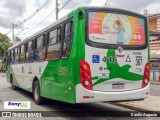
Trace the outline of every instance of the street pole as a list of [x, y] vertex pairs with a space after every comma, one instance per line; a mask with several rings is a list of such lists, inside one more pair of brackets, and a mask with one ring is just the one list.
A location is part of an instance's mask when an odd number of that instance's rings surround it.
[[143, 11], [145, 16], [148, 16], [148, 10], [146, 9]]
[[5, 57], [5, 47], [4, 49], [4, 59]]
[[60, 10], [64, 8], [71, 0], [66, 1], [65, 3], [60, 9], [58, 8], [60, 4], [59, 5], [58, 0], [56, 0], [56, 20], [58, 20], [58, 15]]
[[14, 40], [14, 23], [12, 23], [12, 40]]
[[58, 1], [58, 0], [56, 0], [56, 20], [58, 20], [58, 15], [59, 11], [58, 4], [59, 6]]

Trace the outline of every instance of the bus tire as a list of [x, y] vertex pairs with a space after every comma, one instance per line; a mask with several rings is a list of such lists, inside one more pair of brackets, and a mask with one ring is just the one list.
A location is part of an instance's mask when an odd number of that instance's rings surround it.
[[14, 91], [15, 90], [18, 88], [13, 84], [13, 76], [11, 74], [10, 79], [11, 87]]
[[37, 105], [39, 105], [43, 103], [43, 99], [40, 95], [40, 86], [38, 80], [36, 80], [33, 84], [33, 94], [34, 100]]

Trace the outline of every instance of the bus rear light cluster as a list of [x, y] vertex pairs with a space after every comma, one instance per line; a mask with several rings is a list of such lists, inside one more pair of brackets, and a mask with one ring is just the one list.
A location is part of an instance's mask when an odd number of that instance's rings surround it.
[[83, 87], [90, 90], [93, 90], [92, 82], [92, 78], [89, 64], [86, 62], [82, 60], [80, 60], [80, 81]]
[[146, 84], [148, 84], [149, 80], [147, 79], [145, 79], [144, 82]]
[[81, 66], [82, 70], [83, 70], [85, 71], [89, 68], [87, 64], [82, 64]]
[[87, 86], [91, 83], [87, 80], [84, 80], [84, 85]]
[[90, 77], [88, 72], [83, 72], [82, 75], [84, 78], [89, 78]]
[[144, 74], [142, 84], [142, 88], [146, 87], [148, 85], [150, 78], [150, 63], [148, 62], [145, 66]]

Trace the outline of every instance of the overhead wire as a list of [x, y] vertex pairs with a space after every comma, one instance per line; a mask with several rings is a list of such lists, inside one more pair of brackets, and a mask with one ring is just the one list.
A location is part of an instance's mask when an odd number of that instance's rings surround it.
[[22, 22], [17, 25], [16, 26], [16, 27], [22, 24], [32, 18], [44, 7], [52, 0], [48, 0], [43, 4], [33, 13], [28, 17], [27, 18], [22, 21], [24, 22]]
[[26, 32], [21, 34], [26, 34], [34, 29], [44, 22], [51, 14], [54, 14], [52, 13], [56, 11], [54, 10], [48, 15], [39, 23]]
[[70, 0], [66, 1], [58, 4], [60, 5], [65, 4]]
[[[52, 0], [46, 0], [39, 8], [28, 17], [25, 19], [20, 23], [15, 25], [15, 27], [17, 27], [22, 24], [26, 22], [32, 18], [43, 8]], [[7, 36], [12, 30], [13, 29], [9, 30], [6, 34]]]
[[8, 31], [5, 35], [8, 35], [12, 30], [12, 29]]
[[19, 31], [18, 32], [15, 36], [15, 37], [19, 37], [17, 36], [24, 30], [29, 28], [25, 28], [23, 29], [22, 29]]
[[69, 1], [66, 1], [64, 5], [59, 9], [59, 11], [65, 7], [71, 0], [67, 0]]
[[[42, 23], [52, 14], [53, 14], [54, 11], [55, 13], [55, 9], [48, 15], [39, 23], [26, 32], [21, 34], [26, 34], [31, 31], [37, 27]], [[59, 11], [67, 5], [71, 0], [69, 0], [65, 2], [66, 4], [62, 6], [59, 10]]]

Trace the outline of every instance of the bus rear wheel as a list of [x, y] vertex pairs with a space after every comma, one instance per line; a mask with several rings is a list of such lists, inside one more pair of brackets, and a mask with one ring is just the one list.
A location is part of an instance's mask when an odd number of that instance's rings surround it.
[[15, 90], [18, 88], [13, 84], [13, 78], [11, 74], [10, 79], [11, 87], [14, 91]]
[[40, 86], [38, 80], [36, 80], [33, 85], [33, 95], [35, 103], [39, 105], [43, 103], [43, 99], [40, 95]]

